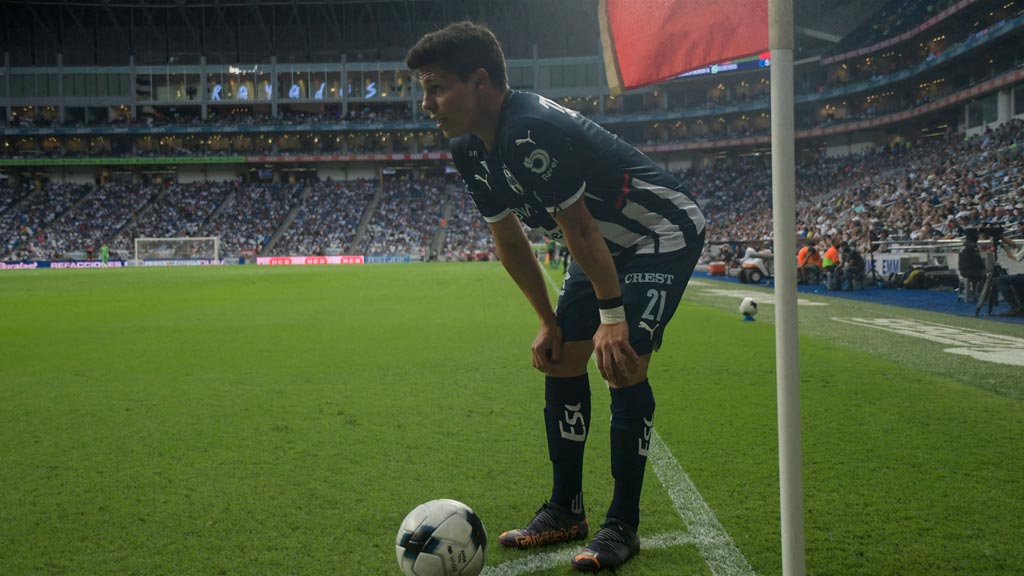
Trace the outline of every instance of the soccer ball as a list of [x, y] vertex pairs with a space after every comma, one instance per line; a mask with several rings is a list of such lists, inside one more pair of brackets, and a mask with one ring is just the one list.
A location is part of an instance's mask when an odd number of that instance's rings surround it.
[[744, 317], [751, 318], [757, 314], [758, 309], [758, 305], [757, 301], [750, 297], [746, 297], [741, 302], [739, 306], [739, 311]]
[[487, 540], [482, 522], [472, 509], [459, 501], [448, 499], [437, 499], [419, 505], [405, 517], [397, 534], [396, 543], [397, 560], [405, 576], [477, 576], [484, 566]]

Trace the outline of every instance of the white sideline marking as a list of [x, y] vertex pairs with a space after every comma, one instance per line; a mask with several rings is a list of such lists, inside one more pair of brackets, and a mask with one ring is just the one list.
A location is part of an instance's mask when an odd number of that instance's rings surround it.
[[[519, 559], [507, 561], [499, 565], [485, 567], [480, 576], [516, 576], [568, 566], [577, 548], [566, 548], [557, 551], [535, 554]], [[683, 532], [675, 532], [647, 538], [641, 538], [641, 550], [651, 550], [693, 544], [697, 542], [691, 536]]]
[[[690, 532], [671, 533], [648, 538], [641, 538], [641, 549], [654, 549], [695, 544], [715, 576], [755, 576], [753, 570], [688, 476], [673, 455], [656, 430], [652, 430], [650, 459], [652, 468]], [[526, 558], [507, 561], [499, 565], [486, 567], [482, 572], [482, 576], [517, 576], [563, 566], [569, 559], [569, 552], [563, 551], [535, 554]], [[542, 266], [545, 276], [556, 293], [559, 288], [547, 270]]]
[[939, 343], [955, 347], [942, 349], [947, 353], [972, 357], [976, 360], [1014, 366], [1024, 366], [1024, 339], [1008, 335], [996, 334], [978, 330], [903, 318], [848, 318], [832, 317], [833, 321], [871, 328]]
[[549, 284], [556, 293], [559, 293], [560, 288], [554, 280], [543, 263], [539, 263], [544, 274]]
[[676, 509], [690, 530], [690, 534], [713, 574], [717, 576], [735, 576], [755, 575], [745, 557], [722, 526], [713, 512], [655, 429], [652, 435], [650, 456], [652, 467], [659, 480], [667, 491]]
[[[746, 297], [752, 297], [760, 304], [776, 305], [776, 297], [774, 292], [770, 293], [759, 292], [751, 290], [737, 289], [705, 288], [701, 285], [702, 292], [705, 294], [722, 297], [735, 298], [741, 300]], [[797, 302], [799, 306], [829, 306], [827, 302], [816, 301], [798, 297]]]

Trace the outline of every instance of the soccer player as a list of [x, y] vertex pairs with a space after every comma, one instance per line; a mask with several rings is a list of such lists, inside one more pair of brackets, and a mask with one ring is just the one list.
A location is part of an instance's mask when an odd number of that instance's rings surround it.
[[[659, 348], [665, 327], [674, 314], [704, 244], [705, 215], [676, 179], [634, 148], [583, 116], [537, 94], [509, 90], [502, 48], [489, 28], [469, 22], [460, 22], [423, 36], [407, 55], [407, 66], [416, 72], [424, 93], [422, 105], [450, 142], [451, 153], [471, 196], [491, 228], [499, 258], [537, 314], [541, 326], [532, 346], [532, 365], [545, 374], [545, 428], [553, 475], [552, 493], [526, 527], [501, 533], [499, 540], [506, 547], [525, 548], [587, 538], [590, 529], [584, 512], [582, 477], [585, 443], [590, 428], [591, 402], [587, 366], [592, 353], [602, 377], [608, 382], [611, 396], [611, 456], [614, 491], [604, 524], [572, 559], [574, 569], [592, 571], [621, 565], [639, 551], [640, 496], [652, 431], [655, 401], [647, 375], [652, 353]], [[552, 311], [542, 267], [535, 258], [520, 221], [567, 245], [573, 259], [563, 283], [556, 310]]]
[[559, 248], [559, 260], [563, 268], [563, 275], [568, 273], [568, 266], [570, 258], [570, 254], [568, 248], [564, 245]]

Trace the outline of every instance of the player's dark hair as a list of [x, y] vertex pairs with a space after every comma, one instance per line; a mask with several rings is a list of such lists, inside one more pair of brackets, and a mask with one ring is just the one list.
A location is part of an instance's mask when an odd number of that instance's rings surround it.
[[507, 78], [505, 58], [498, 40], [488, 27], [468, 21], [462, 21], [450, 25], [442, 29], [425, 35], [409, 50], [406, 60], [407, 67], [412, 70], [418, 70], [427, 66], [437, 66], [458, 76], [462, 81], [466, 81], [470, 75], [478, 69], [485, 69], [496, 89], [503, 91], [507, 88]]

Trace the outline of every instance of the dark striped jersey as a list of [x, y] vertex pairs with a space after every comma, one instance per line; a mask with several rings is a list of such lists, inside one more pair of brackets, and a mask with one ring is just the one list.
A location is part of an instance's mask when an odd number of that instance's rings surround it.
[[705, 228], [705, 216], [694, 199], [686, 193], [678, 180], [636, 149], [582, 115], [534, 93], [509, 91], [504, 101], [494, 149], [488, 153], [482, 140], [471, 133], [452, 139], [450, 144], [454, 162], [479, 210], [488, 222], [497, 222], [513, 212], [528, 226], [560, 241], [563, 235], [552, 215], [583, 197], [613, 256], [628, 250], [643, 254], [674, 252], [694, 244]]

